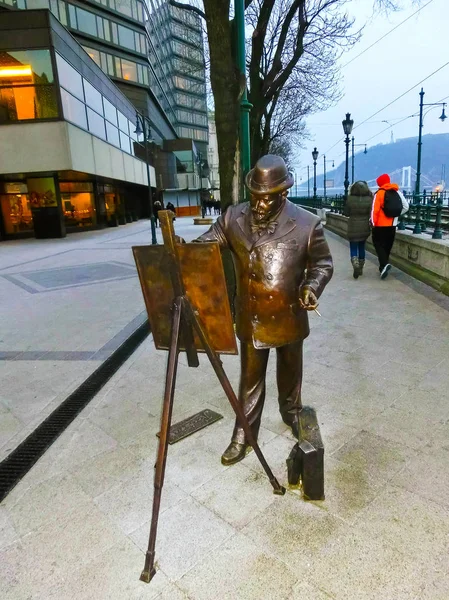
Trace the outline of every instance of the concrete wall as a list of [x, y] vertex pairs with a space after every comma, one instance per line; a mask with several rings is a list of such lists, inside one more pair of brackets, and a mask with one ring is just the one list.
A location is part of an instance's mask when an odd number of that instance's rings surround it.
[[[35, 173], [72, 170], [142, 185], [148, 185], [147, 172], [145, 163], [81, 129], [67, 122], [38, 122], [9, 125], [5, 125], [0, 128], [0, 174]], [[156, 179], [154, 167], [150, 167], [151, 186], [156, 187]]]
[[[449, 242], [445, 240], [433, 240], [423, 234], [416, 235], [409, 231], [397, 231], [390, 259], [392, 264], [416, 278], [424, 282], [445, 294], [449, 296]], [[347, 239], [347, 217], [328, 212], [326, 216], [326, 228]], [[367, 246], [370, 251], [375, 253], [370, 237], [367, 242]]]

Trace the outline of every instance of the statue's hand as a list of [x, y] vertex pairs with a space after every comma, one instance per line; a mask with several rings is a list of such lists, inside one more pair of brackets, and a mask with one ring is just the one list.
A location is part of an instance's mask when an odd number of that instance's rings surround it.
[[302, 308], [309, 311], [312, 311], [316, 309], [318, 305], [318, 301], [315, 295], [312, 290], [306, 287], [302, 290], [301, 295], [299, 299], [299, 303]]

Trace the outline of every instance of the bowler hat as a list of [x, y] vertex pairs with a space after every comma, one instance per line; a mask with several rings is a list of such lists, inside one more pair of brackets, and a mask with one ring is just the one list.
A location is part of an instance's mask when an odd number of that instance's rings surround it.
[[251, 193], [257, 195], [262, 195], [280, 193], [288, 189], [293, 186], [294, 181], [292, 176], [289, 172], [283, 159], [278, 156], [269, 154], [260, 158], [253, 169], [248, 172], [245, 182], [246, 186]]

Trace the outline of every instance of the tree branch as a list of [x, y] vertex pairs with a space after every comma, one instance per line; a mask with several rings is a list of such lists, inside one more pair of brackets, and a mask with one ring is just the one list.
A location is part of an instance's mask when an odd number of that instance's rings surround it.
[[184, 4], [175, 0], [169, 0], [169, 4], [175, 7], [179, 8], [183, 10], [187, 10], [193, 12], [199, 16], [203, 19], [206, 20], [206, 15], [202, 10], [195, 6], [191, 5]]

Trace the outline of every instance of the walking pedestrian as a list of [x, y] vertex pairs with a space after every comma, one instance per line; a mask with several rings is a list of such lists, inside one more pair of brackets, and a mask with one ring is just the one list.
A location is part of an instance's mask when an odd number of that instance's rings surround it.
[[153, 208], [154, 214], [155, 224], [157, 228], [158, 226], [158, 219], [159, 219], [158, 215], [159, 211], [163, 209], [163, 207], [161, 201], [158, 199], [156, 199], [153, 204]]
[[170, 202], [168, 202], [166, 208], [168, 210], [174, 213], [175, 217], [174, 216], [173, 221], [177, 220], [176, 219], [176, 210], [174, 205]]
[[350, 255], [353, 268], [353, 277], [356, 279], [363, 274], [363, 270], [365, 262], [365, 243], [371, 232], [370, 223], [370, 218], [373, 200], [373, 195], [366, 181], [357, 181], [351, 186], [349, 195], [346, 202], [344, 210], [344, 214], [349, 217], [348, 224], [348, 238], [350, 245]]
[[387, 277], [391, 267], [389, 260], [390, 253], [394, 242], [397, 224], [398, 224], [398, 217], [408, 211], [409, 205], [403, 194], [399, 190], [399, 186], [391, 182], [388, 174], [383, 174], [378, 177], [376, 181], [379, 188], [375, 194], [372, 206], [371, 221], [373, 227], [372, 232], [372, 239], [379, 261], [379, 271], [382, 280]]

